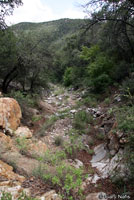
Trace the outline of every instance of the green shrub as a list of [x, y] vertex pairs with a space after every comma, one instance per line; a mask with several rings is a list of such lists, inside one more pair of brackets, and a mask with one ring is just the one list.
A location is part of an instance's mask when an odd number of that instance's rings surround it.
[[106, 90], [106, 88], [110, 85], [112, 81], [109, 75], [104, 73], [102, 74], [101, 75], [97, 77], [92, 79], [92, 83], [93, 91], [97, 92], [101, 92]]
[[[83, 178], [83, 170], [81, 169], [77, 169], [71, 166], [65, 164], [61, 164], [57, 166], [56, 166], [55, 170], [50, 169], [49, 166], [46, 165], [45, 167], [41, 169], [40, 166], [36, 171], [36, 173], [33, 174], [37, 176], [41, 175], [40, 176], [40, 178], [46, 183], [52, 185], [50, 186], [61, 188], [60, 191], [61, 196], [62, 194], [63, 199], [68, 199], [72, 198], [73, 200], [74, 190], [77, 190], [77, 196], [80, 197], [80, 195], [82, 200], [82, 191], [80, 186], [81, 186]], [[38, 172], [41, 170], [42, 173], [38, 174]], [[75, 195], [76, 197], [76, 194]]]
[[[37, 199], [27, 196], [24, 192], [22, 192], [17, 199], [18, 200], [37, 200]], [[13, 199], [11, 193], [5, 192], [3, 192], [1, 198], [1, 200], [12, 200]]]
[[26, 153], [27, 155], [28, 147], [28, 140], [24, 137], [18, 137], [16, 140], [18, 148], [19, 148], [20, 153], [25, 155]]
[[41, 120], [42, 116], [35, 116], [37, 115], [33, 116], [31, 120], [33, 121], [31, 122], [36, 122], [40, 120]]
[[107, 105], [111, 104], [110, 103], [110, 98], [108, 96], [106, 99], [105, 97], [104, 103]]
[[57, 136], [54, 138], [54, 142], [56, 146], [61, 146], [63, 143], [63, 138], [61, 136]]
[[73, 127], [78, 130], [81, 132], [79, 133], [85, 132], [85, 130], [89, 127], [89, 123], [92, 123], [93, 121], [93, 119], [91, 115], [85, 111], [83, 110], [84, 111], [79, 111], [75, 114], [73, 122]]
[[25, 95], [20, 91], [12, 91], [10, 94], [10, 96], [16, 99], [22, 108], [25, 106], [23, 105], [27, 106], [31, 106], [32, 107], [36, 106], [37, 99], [37, 95], [36, 94], [32, 95], [28, 94], [26, 95], [25, 93]]
[[87, 106], [90, 107], [88, 106], [92, 107], [96, 107], [97, 105], [97, 100], [95, 98], [91, 97], [87, 97], [83, 99], [82, 98], [82, 103]]
[[70, 86], [72, 84], [73, 78], [72, 76], [73, 72], [73, 68], [72, 67], [68, 67], [65, 72], [64, 74], [63, 81], [65, 86]]
[[4, 192], [2, 194], [1, 200], [12, 200], [12, 195], [10, 193]]
[[116, 114], [118, 125], [118, 129], [122, 131], [126, 137], [126, 144], [124, 144], [125, 153], [124, 154], [124, 158], [126, 166], [126, 170], [127, 168], [129, 171], [127, 178], [132, 181], [133, 179], [134, 181], [134, 106], [122, 106], [124, 107], [120, 107], [120, 109], [116, 110]]
[[66, 153], [63, 151], [56, 151], [55, 154], [52, 152], [49, 151], [45, 152], [45, 154], [39, 158], [37, 158], [38, 160], [51, 165], [53, 166], [59, 164], [62, 160], [66, 159]]
[[132, 79], [127, 79], [123, 82], [121, 87], [122, 97], [128, 101], [132, 104], [134, 103], [134, 79], [130, 78]]

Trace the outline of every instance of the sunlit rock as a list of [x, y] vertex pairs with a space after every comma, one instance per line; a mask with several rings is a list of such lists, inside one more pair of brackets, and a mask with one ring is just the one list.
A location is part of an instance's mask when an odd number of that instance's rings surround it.
[[11, 98], [0, 98], [0, 125], [1, 129], [2, 129], [11, 133], [17, 129], [20, 124], [20, 120], [22, 116], [21, 110], [19, 105], [17, 101], [15, 99]]

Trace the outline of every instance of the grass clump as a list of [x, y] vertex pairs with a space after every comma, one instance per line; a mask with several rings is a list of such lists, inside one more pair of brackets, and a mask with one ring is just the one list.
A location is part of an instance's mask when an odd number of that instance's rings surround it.
[[78, 200], [80, 199], [81, 200], [83, 199], [83, 193], [82, 195], [81, 185], [84, 177], [83, 176], [83, 170], [81, 169], [77, 169], [73, 167], [62, 163], [61, 165], [61, 162], [59, 166], [58, 164], [53, 171], [48, 165], [47, 167], [47, 165], [43, 167], [43, 165], [38, 168], [33, 174], [39, 177], [46, 183], [52, 186], [52, 187], [59, 188], [60, 194], [61, 195], [63, 200], [66, 199], [74, 199], [74, 197], [78, 196]]
[[17, 147], [18, 147], [21, 154], [26, 155], [28, 151], [28, 142], [26, 138], [24, 137], [20, 137], [16, 138]]
[[86, 129], [90, 127], [89, 124], [93, 122], [93, 119], [91, 115], [85, 111], [81, 111], [83, 110], [79, 111], [75, 114], [73, 122], [73, 126], [75, 129], [80, 131], [80, 135], [82, 133], [85, 133]]
[[66, 159], [66, 153], [63, 151], [56, 151], [55, 153], [48, 151], [44, 153], [44, 155], [38, 158], [37, 159], [42, 162], [45, 163], [49, 164], [53, 166], [59, 164], [62, 160]]
[[63, 138], [60, 136], [56, 136], [54, 139], [54, 144], [57, 146], [61, 146], [63, 143]]
[[[11, 193], [6, 192], [2, 192], [1, 200], [13, 200], [14, 199], [11, 194]], [[38, 199], [34, 198], [28, 196], [23, 192], [22, 192], [17, 199], [18, 200], [36, 200]]]
[[45, 136], [46, 131], [54, 125], [54, 124], [59, 118], [60, 117], [54, 115], [52, 116], [45, 122], [41, 128], [38, 133], [38, 135], [42, 137]]

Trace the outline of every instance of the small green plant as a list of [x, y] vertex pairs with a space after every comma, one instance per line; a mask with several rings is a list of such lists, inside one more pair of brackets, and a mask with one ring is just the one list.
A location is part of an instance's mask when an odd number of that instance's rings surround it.
[[79, 135], [77, 131], [78, 130], [72, 129], [68, 132], [68, 133], [70, 141], [68, 141], [64, 142], [64, 143], [63, 147], [65, 152], [67, 153], [68, 157], [73, 158], [71, 159], [76, 158], [76, 154], [79, 152], [77, 151], [84, 150], [82, 149], [86, 150], [85, 146], [83, 144], [82, 140], [82, 136]]
[[33, 116], [31, 120], [33, 121], [31, 122], [36, 122], [40, 120], [41, 120], [42, 116]]
[[54, 124], [59, 118], [60, 117], [54, 115], [52, 116], [45, 122], [41, 128], [38, 133], [38, 135], [42, 137], [42, 136], [46, 136], [45, 135], [46, 130], [47, 130], [53, 126]]
[[56, 146], [61, 146], [63, 143], [63, 138], [61, 136], [57, 136], [54, 138], [54, 142]]
[[65, 93], [63, 92], [65, 91], [64, 88], [60, 88], [62, 87], [58, 88], [58, 90], [56, 90], [54, 94], [56, 95], [54, 96], [57, 96]]
[[105, 98], [104, 103], [107, 105], [111, 104], [110, 103], [110, 98], [106, 97], [108, 98]]
[[98, 133], [97, 135], [96, 133], [96, 138], [99, 140], [104, 140], [105, 139], [105, 135], [102, 133]]
[[88, 143], [89, 146], [93, 146], [94, 144], [94, 140], [90, 138], [87, 143]]
[[16, 140], [18, 148], [19, 148], [21, 154], [25, 154], [23, 155], [27, 154], [28, 148], [28, 142], [26, 138], [24, 137], [18, 137]]
[[56, 151], [55, 154], [53, 152], [47, 151], [44, 155], [38, 158], [37, 159], [42, 162], [53, 165], [53, 166], [59, 164], [62, 160], [66, 159], [66, 153], [63, 151]]
[[[11, 194], [11, 193], [6, 192], [2, 192], [1, 200], [13, 200], [14, 199]], [[24, 192], [22, 192], [17, 199], [18, 200], [37, 200], [37, 199], [27, 196]]]
[[96, 107], [97, 105], [97, 100], [95, 98], [91, 97], [87, 97], [83, 99], [82, 102], [83, 104], [89, 107]]
[[1, 200], [12, 200], [12, 195], [11, 194], [7, 192], [3, 192], [1, 198]]
[[91, 115], [85, 111], [83, 110], [84, 111], [79, 111], [75, 114], [73, 122], [73, 127], [81, 132], [80, 133], [80, 134], [83, 133], [85, 133], [85, 130], [91, 126], [88, 124], [93, 122], [93, 119]]
[[93, 149], [89, 149], [88, 152], [91, 156], [92, 155], [94, 154], [94, 150]]

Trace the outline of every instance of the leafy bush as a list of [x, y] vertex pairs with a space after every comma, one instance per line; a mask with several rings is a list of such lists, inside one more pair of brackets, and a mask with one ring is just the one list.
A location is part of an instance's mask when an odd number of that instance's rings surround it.
[[21, 154], [27, 154], [28, 148], [28, 140], [24, 137], [19, 138], [19, 136], [16, 140], [18, 148], [19, 148]]
[[[37, 200], [37, 199], [27, 196], [24, 192], [22, 192], [17, 199], [18, 200]], [[1, 198], [1, 200], [12, 200], [13, 199], [11, 193], [5, 192], [3, 192]]]
[[131, 179], [129, 180], [134, 180], [134, 106], [124, 106], [122, 107], [116, 111], [117, 120], [118, 124], [118, 128], [123, 132], [126, 137], [127, 144], [126, 142], [125, 146], [125, 152], [124, 157], [126, 166], [129, 171], [127, 178]]
[[93, 79], [92, 80], [92, 84], [91, 84], [93, 88], [93, 91], [97, 92], [101, 92], [106, 90], [106, 88], [110, 85], [112, 81], [108, 74], [102, 73], [104, 74], [102, 74], [99, 76]]
[[57, 136], [54, 138], [54, 142], [56, 146], [61, 146], [63, 143], [63, 138], [61, 136]]
[[66, 159], [66, 153], [63, 151], [56, 151], [55, 154], [53, 152], [47, 151], [44, 155], [36, 159], [38, 159], [38, 160], [48, 164], [49, 164], [53, 165], [51, 166], [59, 164], [62, 160]]
[[83, 110], [84, 111], [79, 111], [75, 114], [73, 122], [73, 127], [76, 129], [81, 131], [82, 132], [83, 130], [83, 133], [85, 129], [89, 127], [89, 123], [92, 123], [93, 121], [93, 119], [91, 115], [85, 111]]
[[[57, 166], [56, 166], [55, 170], [53, 170], [48, 166], [47, 165], [43, 167], [44, 166], [39, 166], [38, 170], [37, 168], [34, 174], [35, 175], [39, 177], [45, 182], [48, 184], [48, 182], [51, 186], [60, 188], [60, 194], [61, 194], [63, 199], [73, 199], [74, 196], [78, 196], [78, 199], [82, 200], [83, 198], [81, 187], [82, 182], [83, 178], [83, 170], [81, 169], [77, 169], [71, 166], [64, 164], [59, 163], [61, 164]], [[76, 191], [78, 192], [75, 192]]]
[[94, 107], [98, 106], [97, 105], [97, 100], [94, 98], [89, 96], [89, 97], [84, 98], [82, 101], [83, 104], [87, 106]]
[[70, 86], [72, 84], [73, 78], [72, 76], [73, 72], [73, 68], [72, 67], [68, 67], [65, 71], [64, 75], [63, 80], [65, 86]]
[[122, 97], [128, 101], [132, 104], [134, 103], [134, 79], [130, 78], [132, 79], [127, 79], [123, 82], [121, 87]]
[[34, 107], [36, 105], [37, 95], [35, 94], [31, 96], [30, 94], [24, 95], [26, 94], [24, 94], [20, 91], [12, 91], [10, 95], [12, 97], [16, 99], [22, 108], [23, 108], [24, 104], [25, 106], [29, 106]]

